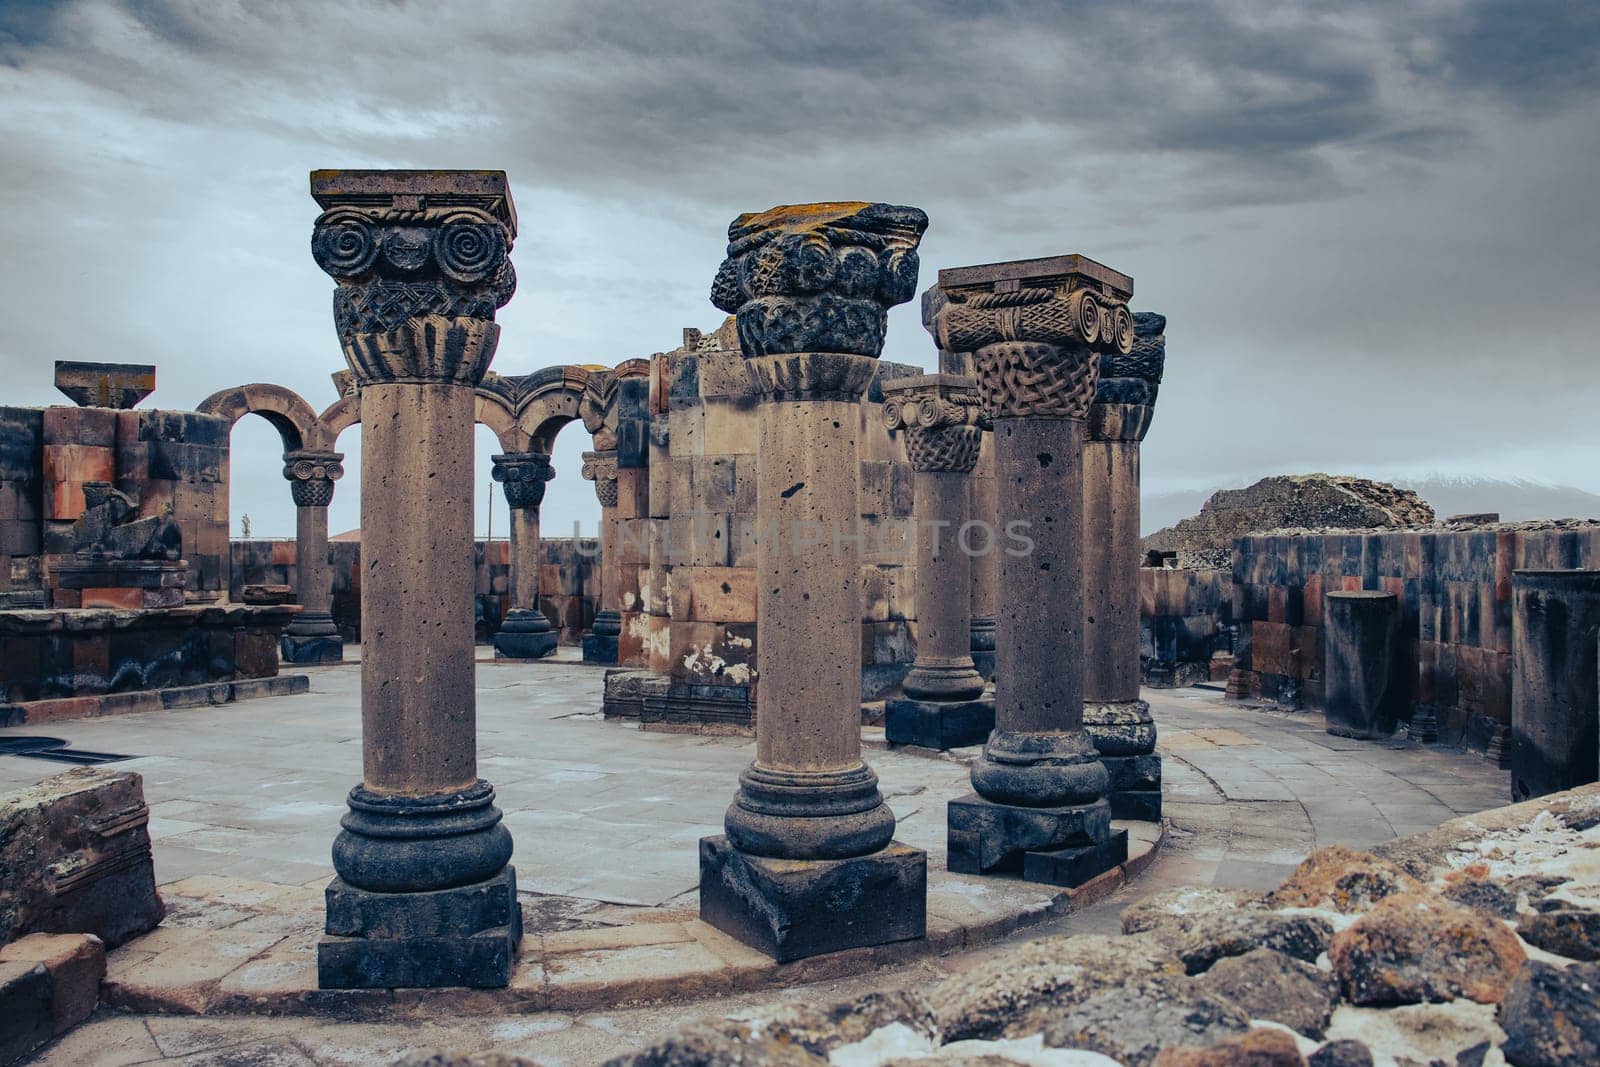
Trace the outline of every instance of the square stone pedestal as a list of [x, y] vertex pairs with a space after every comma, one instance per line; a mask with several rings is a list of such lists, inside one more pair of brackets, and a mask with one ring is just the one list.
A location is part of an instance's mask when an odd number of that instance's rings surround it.
[[840, 860], [784, 860], [746, 855], [734, 848], [723, 835], [700, 839], [700, 919], [781, 963], [845, 949], [923, 938], [926, 931], [926, 853], [896, 841], [870, 855]]
[[885, 732], [887, 742], [943, 750], [984, 744], [994, 727], [995, 715], [993, 694], [985, 694], [976, 699], [963, 701], [934, 701], [905, 698], [891, 699], [885, 703]]
[[1126, 832], [1112, 830], [1110, 805], [1105, 799], [1086, 806], [1031, 808], [993, 803], [974, 793], [948, 803], [948, 869], [959, 874], [1012, 874], [1067, 887], [1079, 885], [1126, 859]]
[[336, 635], [295, 636], [285, 633], [280, 639], [280, 655], [285, 662], [300, 665], [334, 664], [343, 662], [343, 639]]
[[582, 661], [586, 663], [603, 664], [617, 664], [619, 637], [585, 633], [582, 638]]
[[1108, 798], [1113, 818], [1146, 821], [1160, 821], [1162, 809], [1161, 778], [1161, 757], [1153, 753], [1134, 756], [1101, 758], [1110, 776]]
[[509, 982], [522, 932], [520, 907], [516, 897], [514, 868], [508, 867], [491, 880], [451, 889], [416, 893], [379, 893], [356, 889], [336, 877], [326, 890], [326, 933], [318, 943], [318, 974], [320, 988], [418, 988], [447, 987], [502, 988]]

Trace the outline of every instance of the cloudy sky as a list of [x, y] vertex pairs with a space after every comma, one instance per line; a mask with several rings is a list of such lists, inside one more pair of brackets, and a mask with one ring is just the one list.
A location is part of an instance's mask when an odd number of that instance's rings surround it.
[[[1393, 476], [1431, 472], [1545, 479], [1600, 491], [1600, 220], [1600, 6], [1581, 2], [1145, 3], [702, 0], [698, 2], [426, 2], [0, 0], [0, 403], [50, 404], [55, 358], [156, 363], [159, 406], [190, 407], [216, 389], [260, 379], [292, 386], [319, 408], [335, 399], [327, 375], [341, 364], [329, 312], [331, 283], [310, 261], [307, 171], [319, 167], [491, 167], [508, 171], [520, 213], [519, 292], [505, 311], [497, 369], [514, 374], [557, 363], [610, 363], [675, 347], [684, 325], [712, 329], [722, 318], [706, 298], [732, 216], [786, 202], [878, 199], [923, 207], [933, 220], [923, 245], [923, 284], [942, 266], [1080, 251], [1136, 277], [1136, 306], [1168, 314], [1168, 373], [1143, 463], [1150, 490], [1242, 483], [1268, 473], [1320, 470]], [[274, 432], [250, 418], [235, 430], [234, 521], [248, 511], [257, 536], [294, 533]], [[563, 432], [545, 518], [551, 534], [597, 517], [592, 490], [576, 476], [581, 430]], [[885, 357], [931, 365], [932, 347], [911, 305], [893, 313]], [[356, 526], [358, 430], [341, 439], [352, 474], [334, 501], [334, 530]], [[484, 529], [491, 436], [480, 429], [479, 531]]]

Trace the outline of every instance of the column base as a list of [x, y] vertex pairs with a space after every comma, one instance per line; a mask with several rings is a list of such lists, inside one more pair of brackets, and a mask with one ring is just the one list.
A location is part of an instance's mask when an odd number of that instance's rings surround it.
[[541, 610], [522, 608], [515, 608], [508, 612], [501, 626], [492, 639], [496, 659], [524, 660], [541, 658], [554, 654], [558, 643], [558, 636]]
[[443, 890], [409, 893], [383, 893], [357, 889], [337, 877], [328, 885], [325, 934], [318, 942], [318, 984], [323, 989], [468, 987], [501, 989], [509, 983], [522, 933], [520, 906], [517, 901], [514, 868], [506, 867], [501, 873], [485, 881]]
[[970, 628], [970, 651], [975, 668], [986, 683], [993, 681], [995, 672], [997, 624], [995, 618], [973, 617]]
[[897, 842], [868, 855], [836, 860], [784, 860], [741, 853], [723, 835], [700, 840], [700, 916], [703, 921], [782, 963], [835, 951], [923, 938], [926, 932], [926, 853]]
[[[1081, 806], [1036, 808], [998, 804], [973, 793], [951, 801], [948, 806], [948, 868], [951, 872], [984, 875], [1008, 874], [1068, 887], [1076, 886], [1125, 861], [1127, 832], [1112, 830], [1110, 804], [1104, 800]], [[1035, 874], [1048, 875], [1035, 878], [1028, 873], [1028, 861], [1035, 853], [1043, 857], [1033, 860]]]
[[1110, 777], [1107, 795], [1114, 818], [1159, 821], [1161, 810], [1161, 760], [1154, 752], [1158, 731], [1151, 717], [1148, 703], [1142, 700], [1111, 702], [1086, 702], [1084, 710], [1084, 727], [1098, 751]]
[[290, 664], [305, 665], [342, 663], [344, 643], [339, 634], [303, 636], [286, 633], [280, 637], [279, 652], [282, 660]]
[[1141, 755], [1101, 758], [1111, 780], [1107, 797], [1113, 818], [1157, 822], [1161, 819], [1162, 805], [1161, 781], [1162, 771], [1161, 757], [1153, 752]]
[[584, 634], [582, 640], [582, 662], [593, 664], [614, 665], [618, 662], [619, 639], [615, 636], [608, 636], [590, 632]]
[[956, 701], [935, 701], [900, 698], [887, 701], [885, 711], [886, 738], [890, 743], [915, 745], [927, 748], [943, 750], [984, 744], [993, 729], [995, 720], [994, 697], [988, 693], [975, 699]]

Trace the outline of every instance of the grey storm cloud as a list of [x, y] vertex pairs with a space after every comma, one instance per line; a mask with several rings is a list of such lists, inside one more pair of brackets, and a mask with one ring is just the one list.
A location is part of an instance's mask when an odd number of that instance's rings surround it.
[[[717, 323], [706, 296], [728, 220], [740, 212], [800, 200], [873, 197], [927, 209], [923, 285], [937, 266], [1081, 250], [1136, 276], [1136, 304], [1169, 314], [1169, 378], [1145, 454], [1151, 484], [1206, 485], [1287, 469], [1446, 469], [1583, 481], [1600, 455], [1586, 424], [1600, 391], [1592, 381], [1599, 199], [1590, 170], [1600, 148], [1600, 5], [1572, 3], [1033, 2], [404, 3], [400, 2], [0, 2], [0, 237], [13, 252], [1, 268], [0, 369], [21, 402], [47, 403], [50, 358], [145, 358], [162, 366], [160, 402], [178, 407], [240, 380], [270, 378], [331, 401], [326, 375], [338, 362], [327, 317], [328, 286], [309, 263], [305, 172], [315, 166], [495, 166], [509, 171], [524, 225], [516, 252], [523, 287], [506, 311], [499, 367], [513, 373], [556, 362], [612, 362], [673, 347], [678, 327]], [[929, 364], [932, 351], [912, 308], [895, 311], [886, 357]], [[272, 467], [258, 437], [242, 438], [234, 470]], [[252, 512], [288, 516], [279, 486], [260, 486]]]

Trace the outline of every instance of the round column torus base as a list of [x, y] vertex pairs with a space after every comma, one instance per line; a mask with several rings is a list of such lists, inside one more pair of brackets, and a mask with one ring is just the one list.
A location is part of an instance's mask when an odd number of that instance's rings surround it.
[[550, 621], [541, 610], [526, 608], [512, 608], [507, 613], [500, 627], [501, 632], [524, 634], [539, 634], [551, 632], [552, 628]]
[[845, 770], [814, 772], [777, 770], [753, 763], [740, 775], [740, 788], [724, 819], [728, 838], [741, 852], [770, 858], [804, 860], [845, 859], [883, 850], [893, 838], [896, 820], [879, 792], [877, 775], [864, 763]]
[[970, 655], [946, 659], [917, 659], [901, 685], [907, 696], [918, 700], [941, 701], [961, 701], [975, 699], [983, 693], [986, 684]]
[[993, 652], [996, 648], [997, 620], [993, 617], [974, 617], [971, 621], [969, 629], [970, 639], [970, 647], [973, 652]]
[[494, 802], [494, 788], [481, 778], [472, 786], [461, 791], [420, 795], [382, 794], [358, 784], [348, 795], [349, 812], [341, 819], [342, 830], [333, 844], [333, 864], [340, 877], [351, 886], [375, 892], [402, 893], [442, 890], [484, 881], [504, 870], [512, 854], [512, 839]]
[[1152, 719], [1148, 703], [1142, 700], [1112, 702], [1085, 701], [1082, 723], [1100, 755], [1117, 757], [1143, 755], [1154, 751], [1157, 738], [1157, 728]]
[[982, 797], [995, 803], [1029, 807], [1055, 807], [1090, 804], [1106, 796], [1110, 783], [1108, 773], [1088, 732], [1016, 732], [996, 730], [984, 747], [983, 755], [974, 765], [970, 776], [974, 788]]
[[324, 611], [310, 611], [303, 609], [294, 616], [285, 629], [284, 635], [294, 637], [326, 637], [338, 635], [338, 630], [331, 613]]
[[621, 621], [620, 614], [617, 610], [606, 609], [597, 613], [593, 620], [590, 632], [596, 635], [608, 637], [614, 637], [620, 635], [621, 629]]

